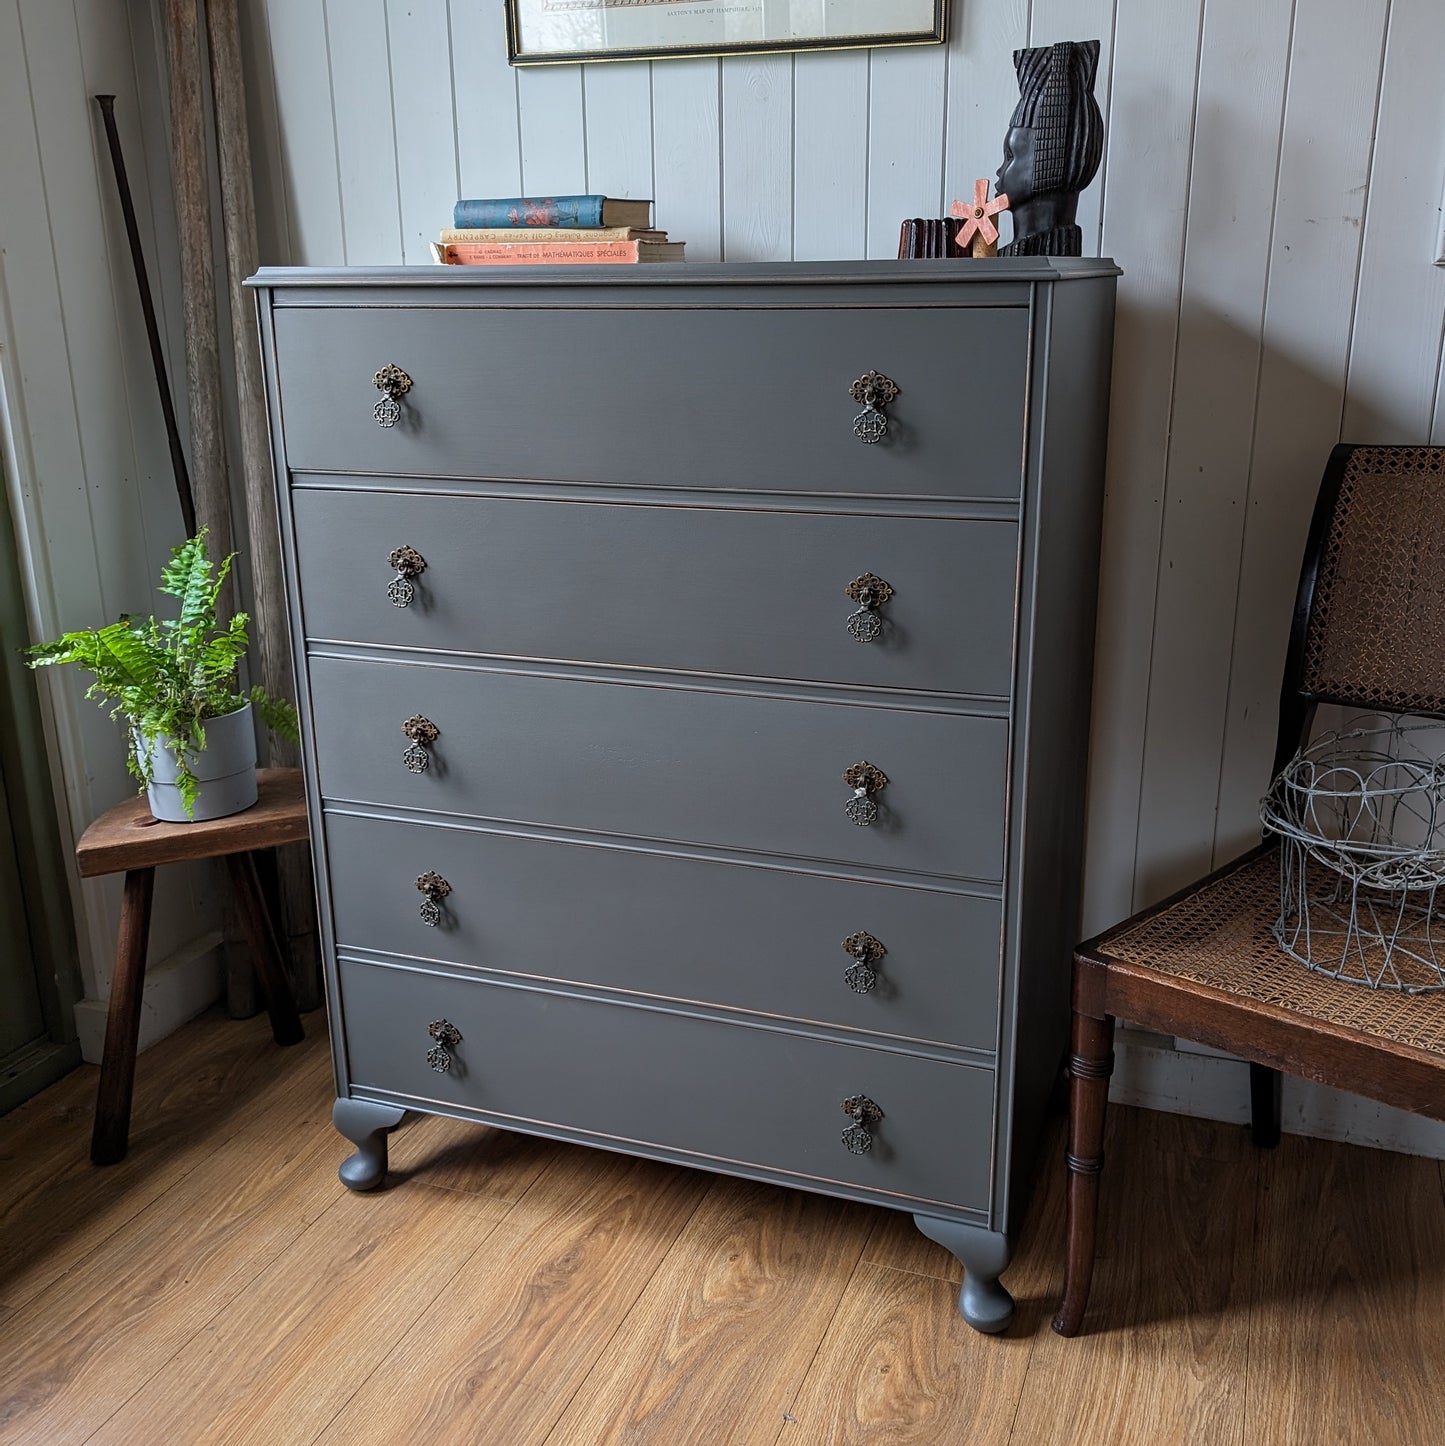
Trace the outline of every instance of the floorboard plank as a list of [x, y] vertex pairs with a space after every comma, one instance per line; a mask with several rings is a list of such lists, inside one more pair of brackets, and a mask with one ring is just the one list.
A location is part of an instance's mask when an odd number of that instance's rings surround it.
[[784, 1188], [718, 1178], [549, 1438], [549, 1446], [614, 1443], [771, 1442], [784, 1430], [786, 1414], [856, 1266], [874, 1222], [874, 1209]]
[[1016, 1318], [1004, 1335], [990, 1338], [971, 1330], [957, 1313], [957, 1295], [964, 1270], [954, 1256], [920, 1234], [907, 1213], [881, 1210], [860, 1262], [789, 1414], [795, 1420], [782, 1440], [789, 1446], [935, 1446], [946, 1441], [988, 1446], [1008, 1441], [1037, 1335], [1046, 1328], [1061, 1289], [1064, 1197], [1061, 1120], [1049, 1131], [1039, 1159], [1032, 1200], [1004, 1280], [1017, 1302]]
[[787, 1413], [792, 1423], [780, 1440], [788, 1446], [936, 1446], [945, 1442], [992, 1446], [1007, 1442], [1033, 1342], [1027, 1337], [982, 1338], [958, 1316], [954, 1281], [864, 1264], [851, 1281], [803, 1387]]
[[421, 1187], [406, 1193], [388, 1190], [353, 1196], [337, 1182], [338, 1199], [132, 1397], [92, 1439], [93, 1446], [129, 1446], [142, 1441], [304, 1442], [313, 1440], [364, 1383], [393, 1344], [426, 1310], [451, 1308], [440, 1296], [504, 1214], [504, 1206]]
[[77, 1441], [96, 1430], [335, 1200], [335, 1144], [328, 1121], [331, 1098], [329, 1062], [318, 1050], [310, 1052], [305, 1071], [289, 1067], [254, 1097], [251, 1118], [223, 1150], [217, 1150], [124, 1224], [77, 1258], [78, 1263], [14, 1313], [0, 1348], [0, 1442]]
[[522, 1446], [547, 1439], [556, 1420], [628, 1313], [707, 1188], [708, 1177], [685, 1169], [557, 1144], [548, 1166], [461, 1270], [437, 1304], [420, 1318], [318, 1440], [328, 1443], [394, 1443], [403, 1441], [494, 1442]]
[[1066, 1341], [1040, 1322], [1010, 1439], [1019, 1446], [1088, 1442], [1130, 1443], [1197, 1442], [1226, 1446], [1243, 1441], [1245, 1376], [1259, 1160], [1241, 1128], [1145, 1111], [1110, 1109], [1099, 1220], [1099, 1247], [1085, 1335]]
[[1249, 1386], [1246, 1413], [1249, 1442], [1277, 1446], [1350, 1440], [1436, 1446], [1445, 1436], [1445, 1357], [1440, 1342], [1445, 1313], [1445, 1208], [1440, 1199], [1438, 1162], [1381, 1151], [1287, 1136], [1263, 1163], [1256, 1293], [1251, 1321]]
[[85, 1065], [0, 1120], [0, 1301], [17, 1308], [38, 1295], [104, 1240], [176, 1185], [242, 1123], [260, 1095], [326, 1057], [324, 1023], [319, 1013], [307, 1017], [310, 1040], [282, 1050], [273, 1042], [267, 1017], [232, 1022], [217, 1008], [142, 1054], [138, 1059], [129, 1152], [119, 1164], [102, 1168], [89, 1163], [89, 1144], [99, 1069]]

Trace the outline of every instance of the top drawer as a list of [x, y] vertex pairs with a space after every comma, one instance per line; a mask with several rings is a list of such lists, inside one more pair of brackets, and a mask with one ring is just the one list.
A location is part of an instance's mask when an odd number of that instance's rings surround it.
[[[273, 314], [287, 465], [296, 470], [590, 482], [747, 491], [998, 498], [1021, 494], [1029, 314], [1023, 307], [938, 306], [912, 309], [819, 308], [735, 309], [280, 308]], [[852, 383], [871, 370], [898, 384], [885, 439], [870, 446], [855, 436]], [[373, 374], [392, 363], [412, 378], [396, 425], [385, 429], [375, 420]]]

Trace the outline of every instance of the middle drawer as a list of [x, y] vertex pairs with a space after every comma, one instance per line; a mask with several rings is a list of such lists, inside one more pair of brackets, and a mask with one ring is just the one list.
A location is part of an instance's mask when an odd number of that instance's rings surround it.
[[[1008, 724], [1001, 718], [832, 703], [799, 698], [321, 655], [310, 658], [309, 673], [321, 792], [325, 798], [944, 875], [994, 882], [1002, 879]], [[857, 827], [845, 809], [854, 796], [843, 771], [866, 760], [886, 775], [875, 824]], [[405, 723], [418, 715], [440, 730], [434, 744], [413, 754], [425, 771], [408, 771]]]
[[[1018, 535], [1014, 521], [887, 517], [386, 493], [304, 487], [293, 494], [297, 549], [306, 569], [305, 626], [309, 638], [526, 658], [607, 662], [687, 671], [802, 679], [1005, 698], [1010, 693]], [[877, 610], [884, 626], [875, 640], [860, 643], [848, 630], [850, 582], [868, 572], [883, 579], [895, 594]], [[405, 544], [426, 561], [408, 606], [396, 606], [388, 599], [388, 554]]]
[[[730, 865], [703, 858], [330, 811], [324, 822], [336, 946], [486, 968], [525, 979], [576, 983], [875, 1034], [993, 1052], [997, 1046], [1002, 907], [997, 899], [824, 875], [791, 868]], [[434, 923], [425, 922], [417, 878], [437, 874], [447, 888]], [[887, 951], [875, 961], [868, 940], [855, 942], [870, 958], [863, 971], [844, 945], [865, 934]]]

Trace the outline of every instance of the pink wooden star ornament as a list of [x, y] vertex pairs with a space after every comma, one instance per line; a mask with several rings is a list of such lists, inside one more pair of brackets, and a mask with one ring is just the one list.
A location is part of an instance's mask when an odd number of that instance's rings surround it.
[[970, 249], [970, 254], [976, 257], [997, 255], [998, 228], [991, 218], [1009, 207], [1008, 195], [996, 195], [992, 200], [988, 199], [989, 182], [985, 179], [979, 179], [975, 183], [972, 203], [957, 200], [952, 203], [950, 215], [963, 221], [957, 233], [956, 243], [961, 250]]

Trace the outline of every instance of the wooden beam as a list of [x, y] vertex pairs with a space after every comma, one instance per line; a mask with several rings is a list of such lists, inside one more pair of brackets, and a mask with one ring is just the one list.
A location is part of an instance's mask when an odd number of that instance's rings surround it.
[[[252, 579], [251, 652], [260, 681], [273, 698], [295, 699], [277, 515], [255, 305], [242, 283], [258, 266], [258, 246], [237, 0], [205, 0], [232, 335], [248, 531], [247, 551]], [[303, 1011], [318, 1006], [321, 994], [314, 886], [309, 851], [296, 846], [278, 849], [279, 919], [294, 990]], [[261, 740], [262, 754], [275, 767], [294, 767], [299, 760], [295, 746], [270, 735]]]
[[[161, 0], [161, 25], [166, 56], [171, 152], [171, 172], [179, 242], [190, 442], [190, 472], [197, 524], [209, 531], [208, 548], [213, 560], [227, 556], [234, 549], [222, 403], [209, 187], [197, 0]], [[234, 1017], [248, 1017], [260, 1008], [253, 972], [245, 955], [229, 943], [237, 937], [239, 922], [226, 894], [223, 923], [226, 939], [227, 1007]], [[235, 582], [231, 578], [217, 601], [222, 617], [235, 612]]]
[[[179, 234], [192, 478], [198, 525], [209, 529], [211, 557], [225, 557], [232, 549], [232, 529], [222, 407], [209, 190], [196, 0], [162, 0], [162, 16], [168, 72], [172, 181]], [[234, 593], [223, 601], [223, 611], [231, 611]]]

